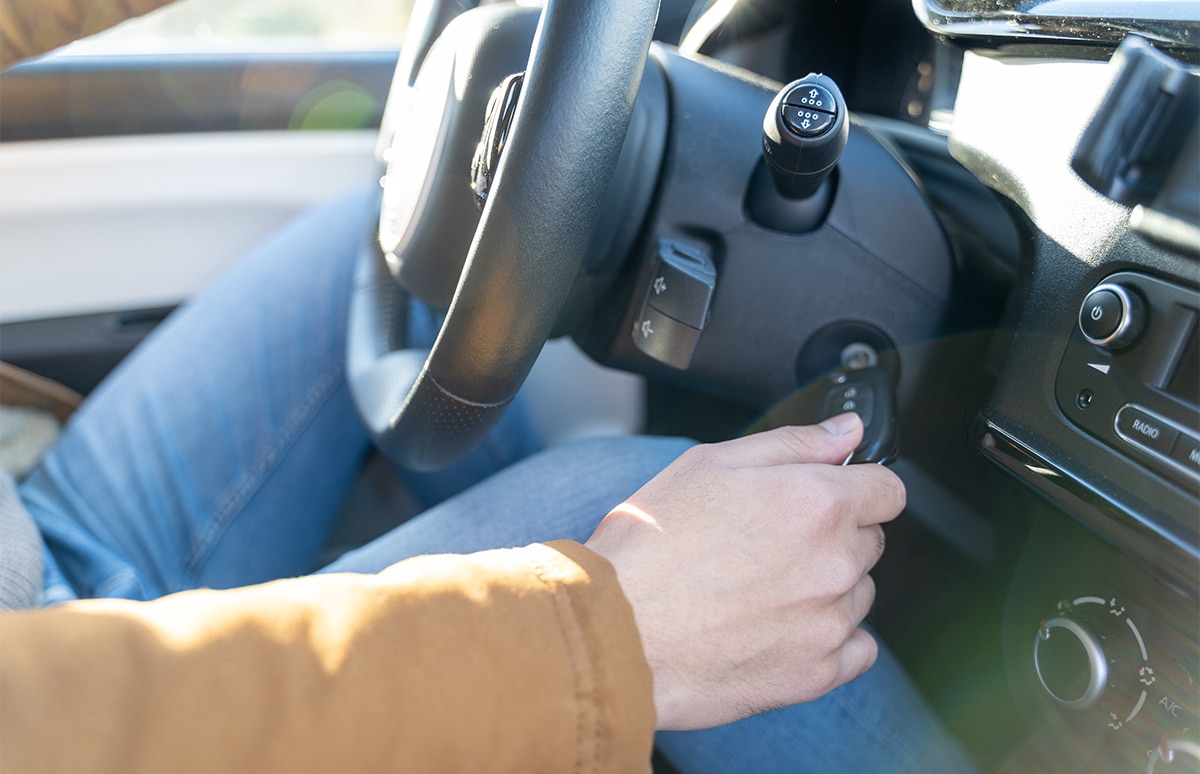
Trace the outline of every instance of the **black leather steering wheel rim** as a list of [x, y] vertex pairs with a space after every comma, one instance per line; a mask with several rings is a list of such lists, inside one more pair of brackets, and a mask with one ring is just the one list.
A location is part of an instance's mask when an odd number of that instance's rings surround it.
[[401, 298], [373, 246], [364, 249], [351, 302], [346, 374], [356, 405], [375, 444], [392, 460], [411, 469], [432, 470], [453, 464], [477, 445], [516, 395], [549, 334], [574, 283], [622, 147], [642, 75], [658, 6], [657, 0], [548, 0], [538, 27], [512, 128], [443, 328], [427, 357], [393, 348], [392, 333]]

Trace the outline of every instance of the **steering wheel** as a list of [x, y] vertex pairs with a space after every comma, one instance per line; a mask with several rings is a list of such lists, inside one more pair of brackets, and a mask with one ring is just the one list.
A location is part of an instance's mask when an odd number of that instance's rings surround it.
[[[428, 354], [398, 348], [404, 296], [394, 279], [395, 255], [381, 256], [377, 242], [363, 249], [351, 301], [346, 374], [357, 408], [375, 444], [388, 458], [410, 469], [433, 470], [451, 465], [471, 451], [494, 425], [518, 391], [552, 329], [578, 273], [627, 132], [658, 8], [658, 0], [548, 0], [538, 23], [515, 115], [484, 207], [438, 337]], [[438, 106], [435, 99], [426, 113], [410, 117], [433, 124], [407, 148], [393, 146], [393, 152], [430, 155], [408, 166], [407, 176], [438, 174], [441, 127], [452, 119], [453, 98]], [[389, 172], [384, 184], [381, 235], [401, 220], [409, 230], [438, 213], [423, 212], [431, 180], [390, 181], [408, 187], [411, 196], [388, 197]], [[461, 61], [443, 71], [451, 91], [470, 79]], [[454, 55], [439, 55], [434, 45], [416, 82], [439, 68], [430, 61], [453, 59]], [[406, 256], [405, 260], [446, 261], [442, 255]], [[470, 158], [461, 160], [465, 180]]]

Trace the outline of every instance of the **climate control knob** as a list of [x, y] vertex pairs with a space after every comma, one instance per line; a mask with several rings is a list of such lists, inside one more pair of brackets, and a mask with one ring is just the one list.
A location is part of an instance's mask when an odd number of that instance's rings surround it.
[[1121, 348], [1133, 342], [1141, 332], [1145, 316], [1145, 307], [1140, 297], [1133, 291], [1119, 284], [1106, 282], [1094, 288], [1085, 298], [1079, 313], [1078, 322], [1085, 339], [1093, 345], [1113, 350]]
[[1093, 706], [1100, 698], [1108, 682], [1108, 664], [1100, 639], [1079, 622], [1061, 615], [1042, 622], [1034, 641], [1033, 657], [1036, 674], [1043, 688], [1056, 703], [1068, 709], [1081, 710]]

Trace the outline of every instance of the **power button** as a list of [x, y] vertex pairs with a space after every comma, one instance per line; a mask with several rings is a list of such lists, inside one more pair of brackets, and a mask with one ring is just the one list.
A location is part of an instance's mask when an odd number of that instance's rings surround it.
[[1143, 307], [1138, 297], [1121, 285], [1113, 283], [1105, 283], [1096, 287], [1086, 296], [1080, 309], [1078, 322], [1085, 339], [1091, 344], [1110, 349], [1116, 349], [1131, 343], [1140, 334]]

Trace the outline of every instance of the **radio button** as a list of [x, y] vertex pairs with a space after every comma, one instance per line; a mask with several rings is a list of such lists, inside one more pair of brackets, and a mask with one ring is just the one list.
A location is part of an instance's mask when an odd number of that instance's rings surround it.
[[1179, 433], [1174, 429], [1156, 417], [1130, 405], [1125, 405], [1117, 413], [1115, 420], [1116, 431], [1122, 438], [1133, 445], [1148, 449], [1163, 455], [1168, 455]]

